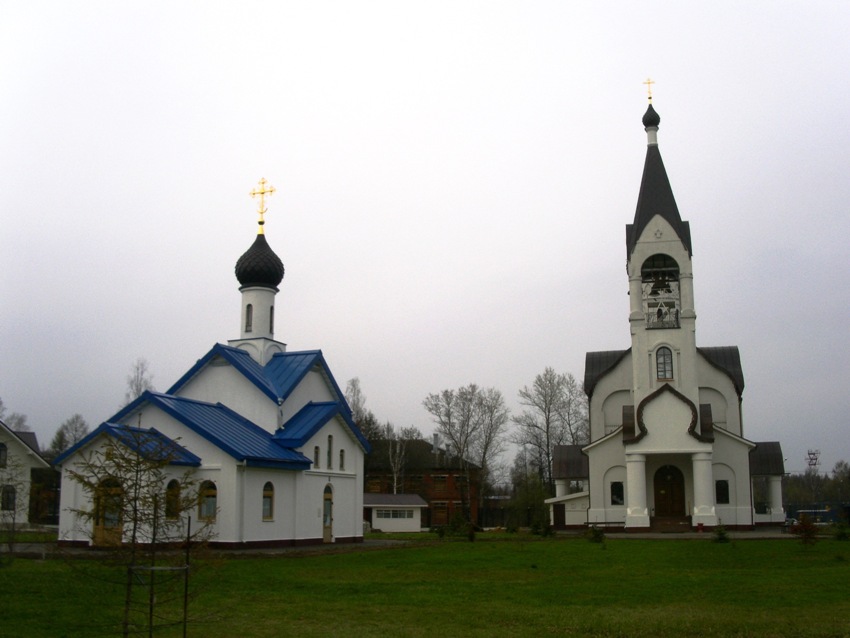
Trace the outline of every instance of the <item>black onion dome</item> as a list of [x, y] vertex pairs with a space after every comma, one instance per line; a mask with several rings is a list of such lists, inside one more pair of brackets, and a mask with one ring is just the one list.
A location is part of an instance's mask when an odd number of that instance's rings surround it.
[[235, 267], [235, 275], [242, 287], [256, 286], [276, 289], [284, 277], [284, 266], [281, 260], [270, 247], [263, 234], [258, 234], [253, 244], [238, 260]]
[[660, 122], [660, 117], [654, 109], [651, 103], [648, 108], [642, 119], [642, 122], [645, 128], [654, 127], [658, 127]]

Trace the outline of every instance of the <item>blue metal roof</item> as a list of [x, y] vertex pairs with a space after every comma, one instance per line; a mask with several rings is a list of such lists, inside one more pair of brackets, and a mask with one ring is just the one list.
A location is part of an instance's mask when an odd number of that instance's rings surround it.
[[302, 447], [306, 442], [313, 435], [331, 419], [341, 413], [339, 402], [327, 402], [315, 403], [311, 402], [305, 406], [294, 416], [274, 435], [275, 440], [281, 444], [296, 447]]
[[201, 459], [174, 440], [154, 429], [143, 429], [124, 425], [105, 422], [73, 446], [61, 454], [56, 458], [55, 463], [59, 464], [95, 439], [102, 435], [111, 436], [129, 448], [138, 452], [143, 457], [154, 460], [168, 460], [169, 464], [198, 467], [201, 463]]
[[173, 395], [216, 357], [222, 357], [274, 402], [280, 404], [285, 401], [308, 373], [312, 370], [318, 370], [324, 377], [336, 398], [337, 409], [345, 422], [366, 452], [370, 449], [368, 442], [352, 420], [349, 407], [325, 360], [321, 350], [314, 350], [280, 353], [275, 354], [265, 366], [258, 364], [248, 352], [234, 347], [217, 344], [203, 357], [167, 391], [167, 395]]
[[309, 469], [311, 462], [307, 457], [274, 441], [272, 434], [219, 402], [215, 404], [161, 393], [146, 391], [137, 399], [117, 413], [110, 421], [118, 422], [130, 418], [146, 403], [157, 407], [239, 461], [244, 461], [250, 466], [280, 467], [288, 469]]
[[145, 393], [151, 404], [158, 407], [239, 461], [244, 461], [249, 465], [282, 466], [294, 469], [308, 469], [311, 461], [299, 452], [284, 446], [275, 441], [272, 434], [220, 403], [214, 404], [159, 393]]
[[237, 348], [216, 343], [211, 350], [203, 357], [174, 384], [167, 390], [165, 394], [173, 394], [193, 378], [216, 357], [220, 357], [229, 363], [261, 390], [267, 396], [272, 400], [277, 402], [279, 394], [276, 388], [266, 376], [263, 366], [256, 362], [247, 351]]
[[356, 426], [344, 405], [339, 402], [311, 402], [306, 405], [284, 425], [284, 427], [275, 434], [275, 439], [282, 444], [298, 447], [302, 447], [306, 442], [310, 438], [329, 421], [333, 418], [339, 416], [347, 429], [351, 432], [367, 454], [371, 451], [371, 445]]

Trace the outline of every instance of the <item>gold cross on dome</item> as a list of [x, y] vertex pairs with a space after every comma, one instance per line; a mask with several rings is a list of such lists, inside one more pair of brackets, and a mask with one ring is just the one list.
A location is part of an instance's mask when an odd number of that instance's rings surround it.
[[647, 87], [648, 97], [648, 99], [651, 103], [652, 99], [651, 85], [655, 83], [656, 82], [652, 81], [649, 77], [647, 80], [643, 82]]
[[265, 195], [271, 195], [275, 192], [275, 188], [270, 185], [266, 189], [267, 181], [264, 177], [259, 180], [260, 189], [255, 188], [249, 193], [252, 198], [259, 196], [260, 198], [258, 209], [259, 219], [259, 234], [264, 234], [263, 228], [264, 224], [264, 215], [267, 211], [265, 204]]

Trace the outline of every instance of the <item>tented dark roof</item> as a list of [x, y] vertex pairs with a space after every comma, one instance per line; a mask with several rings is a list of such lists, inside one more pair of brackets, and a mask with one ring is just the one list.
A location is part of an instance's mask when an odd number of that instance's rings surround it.
[[750, 476], [779, 476], [784, 475], [784, 459], [780, 444], [780, 442], [760, 442], [756, 443], [756, 447], [749, 452], [750, 472]]
[[631, 258], [635, 245], [646, 226], [655, 215], [661, 215], [673, 228], [687, 250], [689, 255], [692, 255], [692, 249], [689, 224], [682, 221], [680, 216], [662, 158], [657, 144], [648, 144], [644, 168], [634, 222], [626, 227], [627, 260]]
[[589, 472], [588, 457], [581, 450], [583, 446], [577, 445], [555, 445], [553, 453], [553, 477], [556, 479], [565, 479], [572, 480], [585, 479], [589, 477]]

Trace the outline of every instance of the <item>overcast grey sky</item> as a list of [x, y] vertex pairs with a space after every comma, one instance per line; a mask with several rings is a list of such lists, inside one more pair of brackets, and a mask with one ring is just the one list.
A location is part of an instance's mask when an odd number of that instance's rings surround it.
[[807, 448], [820, 448], [824, 470], [850, 455], [847, 418], [850, 413], [850, 283], [848, 279], [850, 115], [850, 4], [843, 2], [316, 2], [29, 2], [5, 2], [0, 13], [0, 289], [0, 395], [10, 411], [24, 412], [45, 446], [62, 420], [79, 411], [93, 427], [114, 413], [122, 401], [130, 365], [139, 356], [149, 359], [157, 389], [164, 390], [214, 344], [238, 337], [240, 298], [232, 267], [256, 233], [256, 204], [247, 194], [263, 176], [278, 190], [268, 201], [267, 238], [287, 268], [278, 301], [276, 336], [293, 350], [321, 348], [340, 384], [359, 376], [368, 406], [380, 419], [433, 431], [421, 401], [429, 393], [473, 382], [500, 389], [515, 410], [517, 390], [548, 366], [583, 377], [584, 352], [629, 347], [624, 227], [634, 216], [645, 151], [643, 79], [654, 78], [654, 105], [661, 117], [659, 144], [683, 219], [690, 221], [693, 240], [698, 346], [739, 345], [745, 373], [744, 434], [752, 440], [781, 440], [789, 471], [802, 471]]

